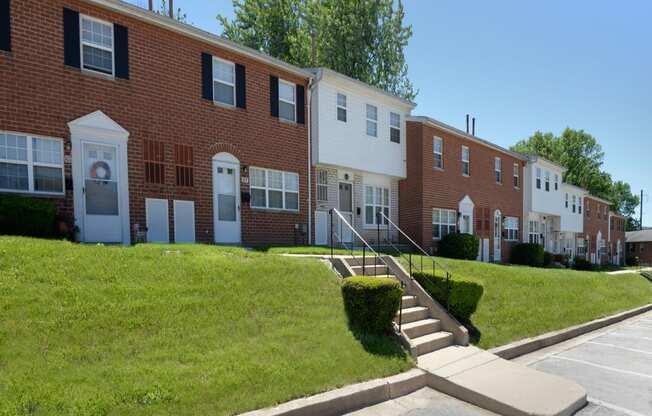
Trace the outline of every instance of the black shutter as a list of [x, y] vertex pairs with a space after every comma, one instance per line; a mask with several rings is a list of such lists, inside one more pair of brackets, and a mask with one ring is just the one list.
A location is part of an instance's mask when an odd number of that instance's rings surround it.
[[279, 114], [279, 92], [278, 90], [279, 86], [279, 82], [278, 77], [270, 76], [270, 100], [271, 116], [278, 118]]
[[202, 97], [207, 100], [213, 101], [213, 85], [212, 62], [213, 56], [206, 53], [202, 53]]
[[79, 12], [65, 8], [64, 7], [63, 12], [64, 44], [64, 61], [65, 65], [72, 66], [80, 69], [80, 39], [79, 16]]
[[10, 12], [10, 0], [0, 0], [0, 50], [11, 51], [11, 47]]
[[305, 124], [305, 89], [303, 85], [296, 84], [296, 94], [297, 116], [297, 123], [301, 124]]
[[235, 64], [235, 69], [236, 91], [236, 106], [239, 108], [246, 108], [246, 75], [245, 66], [240, 64]]
[[129, 79], [129, 58], [128, 35], [128, 29], [125, 27], [114, 23], [114, 33], [115, 55], [115, 76], [118, 78]]

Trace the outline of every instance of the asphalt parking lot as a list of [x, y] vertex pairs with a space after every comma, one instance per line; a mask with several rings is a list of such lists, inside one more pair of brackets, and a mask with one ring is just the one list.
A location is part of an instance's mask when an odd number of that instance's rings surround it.
[[652, 311], [628, 320], [540, 351], [519, 358], [513, 361], [528, 365], [533, 368], [573, 380], [586, 389], [590, 404], [576, 415], [581, 416], [652, 416]]

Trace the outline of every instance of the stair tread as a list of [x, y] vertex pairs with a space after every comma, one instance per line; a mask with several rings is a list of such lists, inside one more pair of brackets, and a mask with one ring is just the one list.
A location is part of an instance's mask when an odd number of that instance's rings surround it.
[[405, 323], [401, 325], [403, 330], [415, 328], [422, 326], [440, 323], [438, 319], [430, 318], [425, 318], [427, 319], [418, 320], [413, 322]]
[[416, 307], [405, 308], [401, 310], [403, 314], [412, 312], [416, 312], [424, 310], [428, 310], [428, 308], [423, 306], [414, 306]]
[[409, 295], [403, 295], [402, 298], [404, 300], [409, 300], [417, 298], [415, 297], [417, 296]]
[[433, 341], [449, 338], [452, 338], [452, 333], [444, 331], [440, 331], [425, 335], [415, 338], [411, 340], [417, 345], [427, 343]]

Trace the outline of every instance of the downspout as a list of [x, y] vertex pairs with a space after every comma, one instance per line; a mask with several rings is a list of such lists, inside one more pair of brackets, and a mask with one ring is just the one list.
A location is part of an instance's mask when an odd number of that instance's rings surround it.
[[321, 78], [321, 70], [319, 70], [317, 76], [309, 79], [307, 95], [308, 111], [308, 124], [307, 122], [308, 130], [308, 245], [313, 245], [312, 234], [312, 217], [314, 213], [312, 209], [312, 173], [311, 175], [312, 167], [312, 89], [316, 86], [316, 82]]

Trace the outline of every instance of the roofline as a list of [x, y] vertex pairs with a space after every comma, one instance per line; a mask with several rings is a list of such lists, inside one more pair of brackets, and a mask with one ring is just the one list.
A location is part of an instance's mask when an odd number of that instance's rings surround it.
[[184, 23], [128, 3], [122, 0], [81, 0], [87, 3], [102, 7], [163, 28], [222, 48], [238, 54], [244, 55], [255, 60], [260, 61], [298, 76], [309, 79], [313, 78], [312, 73], [294, 65], [290, 64], [251, 48], [236, 43], [223, 37], [198, 28], [189, 24]]
[[588, 196], [589, 195], [589, 191], [584, 188], [578, 186], [565, 182], [563, 182], [563, 185], [566, 186], [585, 192], [587, 194], [584, 196]]
[[498, 151], [526, 162], [528, 159], [521, 154], [520, 153], [511, 151], [493, 143], [475, 136], [469, 134], [452, 126], [426, 116], [407, 116], [407, 121], [422, 123], [448, 132]]
[[567, 168], [557, 163], [543, 157], [536, 155], [521, 153], [528, 161], [534, 163], [540, 160], [544, 162], [559, 168], [560, 169], [564, 172], [566, 172]]
[[617, 217], [625, 219], [627, 218], [623, 215], [616, 212], [610, 210], [609, 213], [610, 217], [611, 216]]
[[324, 74], [331, 75], [344, 80], [358, 85], [358, 86], [372, 90], [387, 97], [413, 109], [418, 105], [411, 101], [382, 89], [353, 78], [341, 73], [325, 67], [318, 67], [316, 68], [306, 68], [304, 69], [315, 75], [317, 80], [321, 80]]
[[610, 206], [614, 204], [612, 202], [590, 194], [589, 194], [585, 196], [599, 202], [601, 202], [609, 205]]

